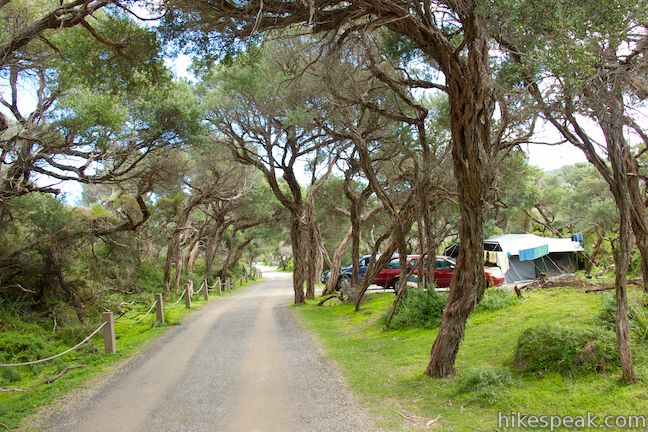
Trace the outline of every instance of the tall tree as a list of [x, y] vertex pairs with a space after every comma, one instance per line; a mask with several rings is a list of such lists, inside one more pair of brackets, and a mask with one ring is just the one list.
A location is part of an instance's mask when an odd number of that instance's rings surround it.
[[376, 1], [353, 3], [338, 1], [324, 3], [276, 1], [269, 3], [258, 0], [249, 0], [235, 5], [216, 1], [165, 2], [170, 8], [165, 20], [170, 34], [198, 35], [205, 40], [204, 35], [222, 34], [236, 38], [248, 37], [258, 31], [265, 31], [301, 24], [316, 32], [339, 30], [342, 40], [354, 30], [368, 30], [384, 26], [415, 44], [422, 54], [422, 58], [434, 65], [444, 76], [445, 84], [435, 86], [448, 93], [454, 174], [458, 186], [461, 219], [459, 231], [462, 245], [450, 290], [449, 299], [426, 373], [440, 378], [454, 374], [454, 362], [464, 333], [467, 318], [485, 290], [482, 256], [485, 213], [493, 192], [492, 188], [497, 171], [496, 155], [499, 148], [499, 139], [491, 137], [493, 107], [488, 40], [484, 21], [478, 11], [478, 1], [462, 0], [454, 2]]
[[[645, 289], [648, 289], [648, 221], [641, 193], [639, 166], [624, 131], [624, 127], [637, 134], [643, 142], [642, 151], [648, 141], [645, 129], [636, 122], [626, 108], [630, 95], [645, 92], [640, 77], [645, 77], [646, 70], [644, 58], [648, 49], [648, 35], [644, 23], [648, 8], [643, 1], [620, 0], [606, 3], [593, 2], [585, 3], [572, 1], [560, 2], [560, 8], [556, 8], [549, 2], [526, 9], [522, 15], [513, 3], [503, 2], [491, 10], [494, 32], [503, 49], [518, 67], [518, 73], [544, 116], [570, 143], [579, 148], [607, 182], [618, 209], [619, 229], [615, 258], [616, 264], [617, 336], [624, 380], [630, 382], [635, 380], [629, 343], [629, 330], [626, 291], [626, 284], [632, 231], [642, 258]], [[584, 117], [594, 122], [603, 138], [603, 145], [599, 146], [591, 128], [582, 121]], [[529, 29], [543, 29], [543, 38], [539, 39], [536, 32]]]
[[[285, 57], [278, 61], [272, 57], [272, 50], [251, 49], [246, 53], [242, 54], [230, 64], [222, 64], [212, 73], [204, 77], [204, 86], [212, 89], [209, 94], [209, 121], [221, 138], [221, 142], [230, 148], [236, 160], [241, 163], [256, 167], [265, 177], [278, 201], [290, 211], [290, 232], [295, 268], [293, 275], [295, 303], [303, 303], [305, 298], [304, 285], [308, 276], [308, 203], [305, 199], [298, 177], [299, 163], [319, 151], [325, 151], [334, 141], [318, 127], [309, 111], [309, 104], [313, 96], [308, 86], [301, 82], [287, 80], [291, 76], [276, 72], [282, 70], [281, 61], [286, 61]], [[323, 162], [318, 159], [314, 163], [313, 170]], [[324, 162], [332, 165], [329, 157]], [[290, 52], [284, 52], [284, 56], [290, 56]]]

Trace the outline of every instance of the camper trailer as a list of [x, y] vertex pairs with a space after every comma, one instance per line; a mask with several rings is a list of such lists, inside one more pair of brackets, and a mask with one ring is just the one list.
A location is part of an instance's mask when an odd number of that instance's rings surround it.
[[[514, 283], [531, 281], [543, 277], [553, 277], [574, 274], [578, 267], [577, 253], [583, 250], [582, 243], [569, 239], [543, 237], [531, 234], [508, 234], [490, 238], [484, 241], [484, 253], [486, 265], [494, 265], [499, 266], [506, 278], [506, 283]], [[445, 255], [456, 257], [459, 251], [460, 245], [456, 243], [445, 249]]]

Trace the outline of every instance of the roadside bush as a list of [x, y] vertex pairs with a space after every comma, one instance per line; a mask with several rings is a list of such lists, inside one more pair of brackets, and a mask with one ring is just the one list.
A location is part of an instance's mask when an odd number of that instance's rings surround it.
[[547, 325], [539, 327], [533, 327], [526, 330], [519, 337], [514, 359], [514, 365], [519, 371], [528, 372], [555, 372], [572, 375], [584, 373], [605, 371], [619, 364], [614, 334], [610, 331], [597, 329], [572, 329], [556, 325]]
[[56, 348], [50, 343], [39, 336], [32, 334], [25, 334], [9, 331], [0, 334], [0, 362], [5, 362], [10, 363], [32, 361], [51, 355], [56, 352]]
[[415, 327], [420, 328], [433, 328], [438, 327], [448, 296], [439, 294], [432, 289], [424, 290], [413, 288], [407, 288], [403, 298], [396, 312], [392, 321], [392, 327], [396, 329], [401, 328]]
[[603, 307], [598, 317], [598, 321], [606, 328], [611, 330], [615, 329], [616, 317], [616, 303], [614, 295], [610, 293], [606, 293], [602, 296], [604, 297], [603, 303]]
[[[629, 306], [629, 313], [630, 327], [633, 334], [639, 341], [648, 341], [648, 306], [642, 302], [632, 303]], [[610, 330], [614, 330], [616, 326], [616, 303], [614, 295], [610, 293], [606, 293], [604, 299], [603, 307], [598, 318], [599, 322], [606, 328]]]
[[11, 383], [15, 382], [20, 381], [22, 377], [16, 368], [8, 367], [6, 368], [0, 368], [0, 385], [4, 386]]
[[648, 309], [646, 306], [635, 304], [630, 307], [629, 316], [630, 314], [630, 326], [633, 333], [640, 341], [648, 341]]
[[480, 366], [469, 369], [464, 374], [460, 375], [457, 381], [457, 393], [470, 395], [468, 399], [472, 403], [487, 406], [497, 404], [502, 402], [502, 387], [510, 386], [515, 384], [515, 380], [510, 370], [505, 368], [500, 368], [494, 369]]
[[476, 307], [476, 311], [493, 311], [506, 308], [517, 303], [516, 297], [514, 293], [502, 288], [491, 288], [486, 290], [482, 299]]

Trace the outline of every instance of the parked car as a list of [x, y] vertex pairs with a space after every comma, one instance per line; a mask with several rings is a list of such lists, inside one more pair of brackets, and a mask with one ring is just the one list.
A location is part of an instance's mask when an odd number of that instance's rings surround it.
[[[372, 283], [386, 288], [393, 288], [397, 286], [399, 273], [399, 268], [400, 264], [398, 255], [394, 255], [385, 267], [374, 278]], [[352, 275], [352, 264], [351, 264], [341, 268], [335, 288], [339, 290], [341, 285], [349, 280]], [[360, 280], [363, 279], [370, 264], [371, 257], [370, 255], [366, 255], [359, 258], [359, 267], [358, 271]], [[327, 283], [330, 276], [330, 270], [327, 270], [322, 273], [321, 278], [321, 283]], [[411, 259], [408, 255], [408, 262]]]
[[[374, 278], [372, 283], [385, 288], [397, 289], [400, 275], [400, 260], [398, 255], [394, 255], [388, 263]], [[456, 263], [453, 258], [446, 256], [436, 256], [434, 271], [434, 282], [436, 287], [449, 287]], [[499, 267], [485, 267], [485, 275], [488, 286], [495, 286], [502, 285], [506, 278]], [[340, 269], [335, 289], [339, 290], [342, 284], [350, 280], [352, 273], [352, 265], [348, 265]], [[359, 278], [362, 279], [366, 273], [371, 259], [371, 255], [360, 256], [359, 265]], [[420, 255], [407, 255], [407, 261], [408, 271], [413, 270], [412, 274], [418, 276], [418, 272], [417, 268]], [[327, 270], [322, 273], [321, 282], [326, 283], [330, 276], [330, 270]], [[427, 269], [427, 256], [424, 259], [424, 267]], [[427, 278], [427, 270], [423, 270], [426, 278]]]
[[[448, 287], [452, 279], [453, 272], [456, 266], [456, 261], [451, 257], [439, 255], [441, 256], [436, 256], [434, 268], [434, 282], [436, 287]], [[485, 274], [487, 286], [497, 286], [502, 285], [505, 281], [505, 276], [499, 267], [485, 267]], [[413, 273], [418, 274], [416, 268], [421, 255], [413, 255], [408, 265], [412, 265], [415, 269]], [[424, 267], [427, 268], [427, 256], [424, 259]], [[424, 273], [427, 278], [427, 270]]]

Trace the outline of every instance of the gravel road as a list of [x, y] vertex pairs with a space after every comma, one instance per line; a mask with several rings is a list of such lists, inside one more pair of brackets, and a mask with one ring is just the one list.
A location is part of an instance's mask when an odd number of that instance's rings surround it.
[[376, 431], [368, 414], [360, 407], [349, 392], [334, 364], [324, 356], [318, 343], [302, 326], [287, 305], [291, 298], [291, 274], [266, 272], [263, 281], [250, 286], [240, 293], [212, 304], [197, 312], [179, 328], [173, 330], [152, 348], [117, 371], [96, 388], [77, 393], [30, 426], [36, 430], [93, 432], [164, 431], [273, 431]]

